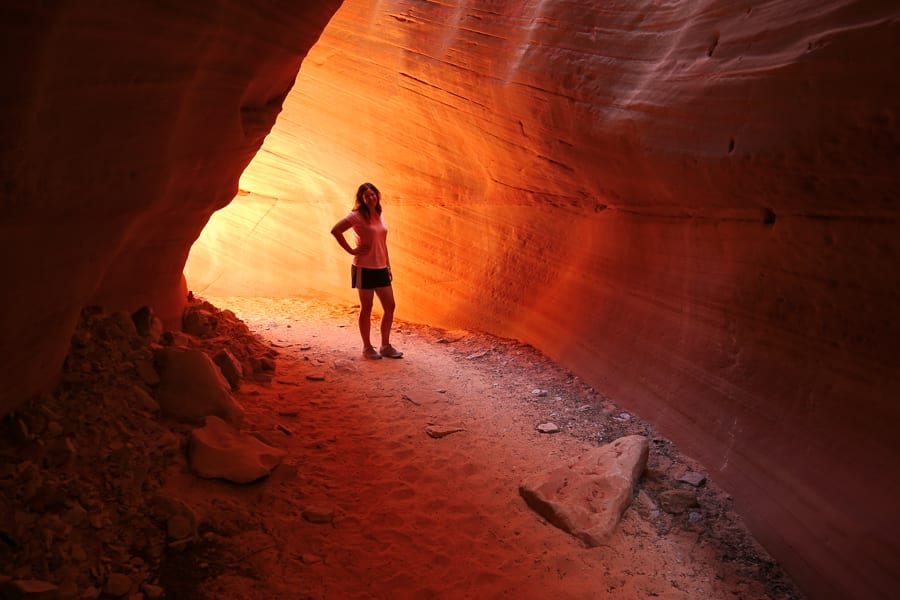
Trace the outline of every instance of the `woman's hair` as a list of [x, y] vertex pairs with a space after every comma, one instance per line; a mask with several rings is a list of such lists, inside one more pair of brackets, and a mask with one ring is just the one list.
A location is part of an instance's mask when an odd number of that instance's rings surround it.
[[380, 192], [374, 184], [368, 182], [361, 184], [356, 193], [355, 204], [353, 210], [359, 211], [367, 220], [372, 217], [370, 216], [368, 207], [363, 200], [363, 195], [367, 190], [371, 190], [375, 193], [377, 200], [375, 210], [379, 215], [382, 214], [382, 208], [380, 202], [381, 196]]

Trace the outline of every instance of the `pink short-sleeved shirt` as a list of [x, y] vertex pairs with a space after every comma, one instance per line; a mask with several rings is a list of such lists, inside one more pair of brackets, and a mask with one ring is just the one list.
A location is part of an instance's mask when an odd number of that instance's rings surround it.
[[357, 245], [369, 244], [370, 249], [367, 254], [354, 256], [353, 264], [363, 268], [380, 269], [389, 266], [386, 242], [387, 228], [382, 216], [378, 214], [376, 220], [369, 223], [359, 211], [352, 211], [344, 218], [351, 225], [355, 235]]

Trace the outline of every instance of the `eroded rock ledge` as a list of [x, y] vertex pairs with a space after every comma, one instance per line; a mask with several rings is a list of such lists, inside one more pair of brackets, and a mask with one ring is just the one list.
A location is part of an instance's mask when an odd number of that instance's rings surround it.
[[4, 132], [0, 161], [0, 278], [5, 288], [0, 311], [0, 412], [8, 411], [37, 392], [51, 390], [82, 307], [92, 304], [131, 311], [151, 305], [169, 326], [178, 322], [187, 292], [181, 272], [191, 246], [213, 212], [229, 203], [237, 191], [238, 179], [274, 123], [302, 61], [340, 2], [332, 0], [302, 6], [288, 0], [277, 0], [261, 6], [248, 1], [210, 2], [181, 7], [144, 3], [110, 6], [69, 2], [47, 5], [13, 1], [0, 7], [0, 33], [6, 44], [0, 63], [8, 77], [0, 103], [0, 131]]

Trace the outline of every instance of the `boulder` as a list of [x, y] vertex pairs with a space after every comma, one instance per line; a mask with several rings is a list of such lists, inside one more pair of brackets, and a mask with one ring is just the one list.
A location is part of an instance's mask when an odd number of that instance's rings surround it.
[[163, 331], [163, 325], [160, 319], [154, 313], [150, 307], [145, 306], [132, 313], [131, 318], [139, 335], [143, 337], [147, 337], [154, 341], [158, 339]]
[[622, 515], [631, 502], [634, 486], [646, 464], [649, 447], [648, 441], [644, 436], [633, 435], [617, 439], [612, 443], [593, 449], [576, 462], [556, 469], [536, 481], [522, 484], [519, 489], [521, 495], [530, 507], [552, 524], [582, 540], [589, 548], [605, 544], [615, 530]]
[[191, 433], [189, 448], [189, 459], [191, 467], [198, 476], [206, 478], [219, 478], [238, 483], [249, 483], [269, 475], [285, 456], [285, 452], [264, 443], [254, 437], [242, 433], [221, 419], [215, 416], [208, 416], [204, 427], [195, 429]]
[[232, 389], [236, 389], [240, 386], [240, 381], [243, 376], [243, 368], [241, 364], [228, 349], [222, 349], [213, 357], [213, 361], [219, 368], [223, 376], [228, 382]]
[[241, 424], [244, 412], [231, 395], [230, 386], [219, 369], [208, 355], [198, 350], [174, 347], [160, 350], [157, 356], [161, 369], [157, 400], [164, 415], [180, 420], [202, 424], [204, 418], [210, 415], [215, 415], [237, 427]]

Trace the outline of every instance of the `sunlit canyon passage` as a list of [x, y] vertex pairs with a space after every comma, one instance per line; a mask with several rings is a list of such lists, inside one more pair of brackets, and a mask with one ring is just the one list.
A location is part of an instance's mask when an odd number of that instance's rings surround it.
[[532, 346], [671, 440], [729, 494], [754, 536], [810, 598], [887, 598], [900, 584], [898, 443], [900, 306], [898, 211], [900, 8], [887, 0], [633, 2], [350, 2], [292, 3], [207, 2], [188, 8], [139, 3], [129, 6], [12, 3], [0, 9], [4, 39], [2, 198], [3, 299], [0, 410], [7, 416], [55, 389], [84, 306], [130, 312], [149, 306], [168, 328], [179, 329], [188, 291], [211, 296], [287, 298], [298, 294], [351, 302], [349, 259], [328, 234], [364, 180], [383, 191], [399, 317], [409, 322], [491, 334]]

